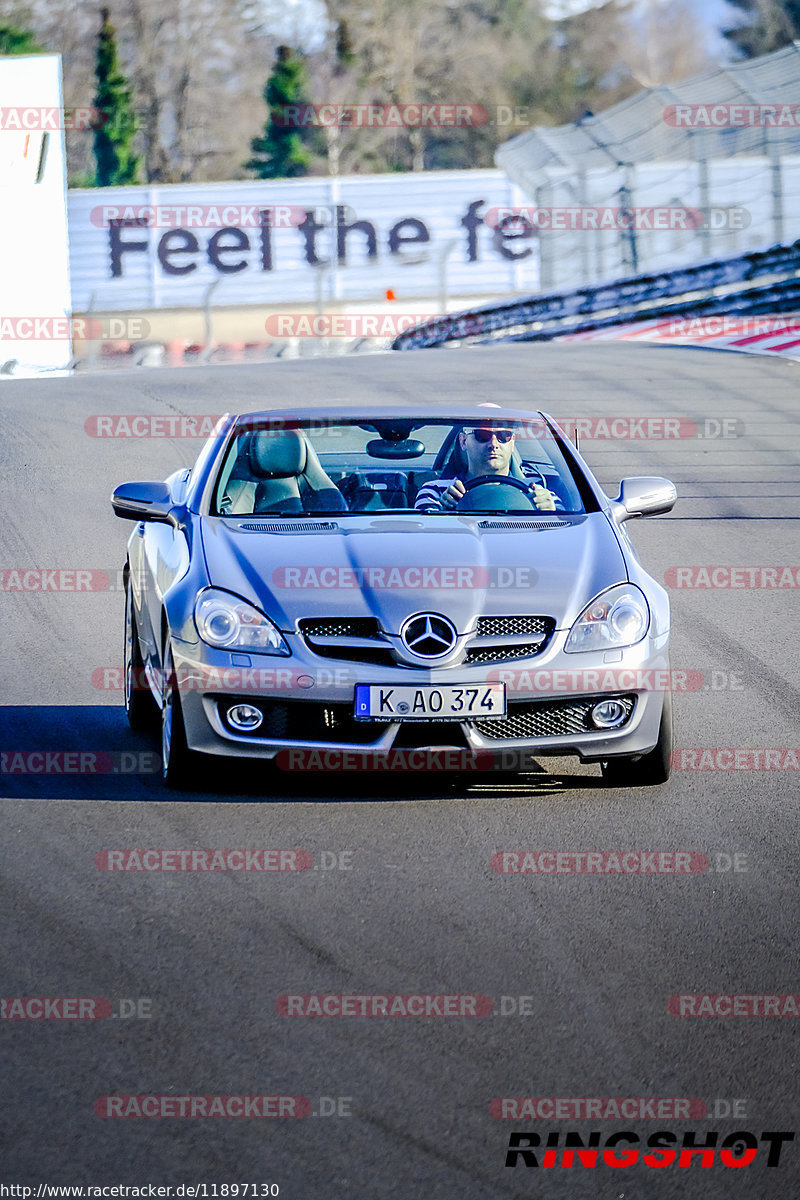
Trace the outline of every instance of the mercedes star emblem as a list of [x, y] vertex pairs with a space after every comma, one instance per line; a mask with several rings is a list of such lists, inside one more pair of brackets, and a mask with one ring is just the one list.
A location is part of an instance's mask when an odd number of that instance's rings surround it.
[[443, 657], [453, 649], [457, 640], [457, 633], [455, 628], [447, 618], [435, 613], [427, 613], [414, 616], [408, 619], [401, 630], [401, 639], [406, 648], [416, 656], [432, 658]]

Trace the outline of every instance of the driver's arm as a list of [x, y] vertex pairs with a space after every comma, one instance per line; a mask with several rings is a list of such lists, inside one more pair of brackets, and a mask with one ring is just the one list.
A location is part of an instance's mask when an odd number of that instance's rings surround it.
[[[449, 480], [445, 481], [441, 480], [434, 480], [422, 485], [415, 500], [414, 507], [419, 510], [433, 512], [452, 509], [464, 493], [464, 486], [460, 480]], [[455, 485], [461, 490], [453, 492]]]
[[539, 467], [532, 463], [523, 461], [521, 465], [523, 474], [531, 490], [531, 499], [536, 509], [540, 511], [564, 511], [565, 507], [559, 495], [545, 486], [545, 479]]
[[532, 484], [532, 499], [535, 506], [539, 511], [556, 511], [556, 505], [557, 497], [553, 492], [538, 484]]
[[456, 479], [447, 490], [442, 493], [441, 498], [442, 507], [449, 510], [455, 508], [465, 493], [465, 485], [460, 479]]
[[[538, 484], [531, 484], [532, 491], [531, 498], [536, 508], [540, 511], [555, 511], [557, 499], [554, 493]], [[441, 504], [444, 509], [454, 509], [464, 495], [466, 490], [463, 481], [456, 479], [441, 496]]]

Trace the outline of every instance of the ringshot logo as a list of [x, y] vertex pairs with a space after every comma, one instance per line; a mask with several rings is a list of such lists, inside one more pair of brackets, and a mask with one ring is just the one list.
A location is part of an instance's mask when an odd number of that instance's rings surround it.
[[701, 1132], [686, 1131], [681, 1135], [662, 1130], [645, 1138], [633, 1130], [618, 1131], [604, 1136], [600, 1131], [593, 1131], [584, 1137], [577, 1131], [554, 1130], [549, 1132], [515, 1131], [510, 1134], [505, 1162], [506, 1167], [572, 1168], [576, 1165], [592, 1169], [597, 1167], [628, 1168], [640, 1165], [648, 1168], [693, 1167], [710, 1168], [716, 1166], [738, 1169], [751, 1165], [756, 1159], [767, 1167], [778, 1168], [784, 1145], [795, 1140], [794, 1132], [765, 1131], [759, 1135], [745, 1130], [736, 1130], [721, 1139], [718, 1131]]

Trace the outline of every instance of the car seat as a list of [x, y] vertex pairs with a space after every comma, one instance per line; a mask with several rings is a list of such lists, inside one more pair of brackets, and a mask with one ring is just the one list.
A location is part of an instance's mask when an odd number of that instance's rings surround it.
[[254, 514], [324, 512], [347, 511], [347, 505], [341, 493], [322, 467], [316, 452], [302, 431], [290, 429], [277, 431], [267, 430], [252, 434], [246, 452], [249, 471], [257, 483], [253, 510]]

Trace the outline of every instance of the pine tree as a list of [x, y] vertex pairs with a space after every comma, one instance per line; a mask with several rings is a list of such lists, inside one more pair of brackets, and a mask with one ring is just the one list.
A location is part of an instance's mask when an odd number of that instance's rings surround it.
[[308, 173], [313, 157], [307, 143], [311, 141], [308, 130], [315, 132], [313, 125], [300, 128], [285, 123], [284, 108], [288, 105], [308, 104], [308, 83], [306, 67], [301, 57], [287, 45], [278, 46], [275, 65], [263, 93], [269, 113], [263, 134], [253, 139], [251, 145], [254, 157], [245, 164], [245, 169], [252, 170], [258, 179], [272, 179], [302, 176]]
[[741, 24], [724, 31], [724, 35], [745, 58], [760, 56], [782, 48], [800, 37], [800, 0], [729, 0], [730, 4], [740, 11], [743, 19]]
[[354, 49], [347, 20], [343, 19], [336, 24], [335, 39], [335, 58], [338, 70], [343, 70], [353, 67], [358, 59]]
[[119, 66], [115, 30], [111, 23], [108, 10], [104, 8], [101, 12], [101, 27], [98, 38], [96, 61], [97, 88], [94, 103], [98, 116], [97, 127], [94, 132], [94, 151], [96, 163], [94, 186], [100, 187], [138, 183], [140, 159], [134, 152], [133, 144], [136, 133], [136, 121], [131, 105], [130, 90]]
[[0, 25], [0, 56], [28, 55], [43, 52], [43, 48], [36, 42], [35, 35], [31, 32], [12, 25]]

